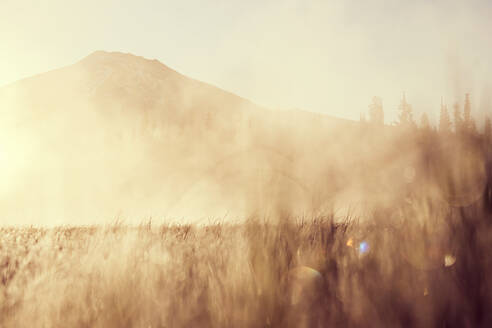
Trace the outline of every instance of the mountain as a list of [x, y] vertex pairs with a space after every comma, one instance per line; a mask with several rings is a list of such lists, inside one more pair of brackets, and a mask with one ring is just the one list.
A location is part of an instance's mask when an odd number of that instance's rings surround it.
[[281, 122], [295, 121], [296, 125], [305, 124], [309, 126], [314, 122], [321, 124], [349, 124], [349, 121], [298, 110], [285, 111], [281, 114], [261, 107], [243, 98], [210, 85], [184, 76], [156, 60], [148, 60], [134, 55], [115, 52], [96, 51], [73, 65], [41, 74], [22, 80], [0, 89], [0, 94], [4, 99], [4, 109], [6, 97], [15, 103], [16, 109], [21, 108], [26, 109], [26, 121], [57, 115], [68, 114], [72, 116], [76, 110], [85, 111], [89, 108], [100, 115], [112, 118], [125, 116], [139, 123], [148, 120], [155, 124], [187, 125], [197, 121], [206, 122], [210, 120], [227, 125], [234, 125], [258, 118], [264, 121], [274, 116], [274, 121]]
[[[89, 223], [106, 222], [118, 216], [131, 220], [139, 220], [151, 216], [160, 218], [181, 217], [200, 219], [227, 215], [237, 217], [255, 214], [275, 215], [279, 212], [297, 212], [320, 207], [327, 195], [347, 185], [367, 147], [360, 145], [360, 125], [355, 122], [299, 110], [274, 111], [264, 108], [236, 95], [185, 76], [157, 61], [122, 53], [97, 51], [74, 64], [16, 82], [0, 89], [0, 154], [0, 176], [4, 182], [0, 194], [4, 206], [0, 207], [0, 215], [10, 222], [37, 223]], [[331, 177], [328, 181], [318, 177]]]

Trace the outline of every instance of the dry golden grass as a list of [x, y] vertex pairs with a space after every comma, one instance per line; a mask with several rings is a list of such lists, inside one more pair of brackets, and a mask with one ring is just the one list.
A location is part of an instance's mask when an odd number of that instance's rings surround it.
[[404, 219], [390, 220], [381, 213], [364, 222], [349, 220], [336, 224], [331, 217], [273, 224], [252, 220], [240, 225], [217, 224], [206, 226], [153, 226], [149, 224], [133, 228], [119, 224], [95, 227], [63, 227], [52, 229], [24, 228], [3, 228], [0, 232], [0, 327], [336, 327], [399, 327], [418, 326], [473, 327], [490, 325], [492, 297], [491, 264], [492, 227], [489, 213], [483, 207], [448, 211], [445, 217], [423, 220]]

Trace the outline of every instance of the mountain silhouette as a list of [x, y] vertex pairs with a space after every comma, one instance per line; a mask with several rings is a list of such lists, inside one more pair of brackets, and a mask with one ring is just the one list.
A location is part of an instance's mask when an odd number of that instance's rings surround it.
[[[182, 75], [158, 61], [119, 52], [96, 51], [75, 64], [30, 77], [0, 88], [0, 126], [2, 137], [0, 148], [4, 155], [0, 174], [4, 182], [0, 194], [3, 204], [0, 214], [25, 223], [99, 222], [121, 216], [128, 218], [183, 216], [202, 218], [228, 215], [243, 216], [265, 211], [267, 215], [288, 214], [294, 209], [316, 208], [326, 192], [336, 190], [345, 183], [365, 147], [354, 146], [359, 138], [360, 124], [356, 122], [300, 110], [270, 110], [227, 91]], [[337, 167], [337, 174], [331, 174], [331, 181], [321, 181], [318, 177]]]

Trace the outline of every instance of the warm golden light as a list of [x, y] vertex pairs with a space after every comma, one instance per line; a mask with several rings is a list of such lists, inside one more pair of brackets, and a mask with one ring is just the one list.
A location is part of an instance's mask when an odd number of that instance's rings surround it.
[[457, 1], [382, 1], [314, 0], [230, 1], [0, 0], [0, 327], [216, 327], [273, 328], [368, 327], [492, 327], [492, 104], [492, 46], [490, 40], [492, 4], [484, 0]]

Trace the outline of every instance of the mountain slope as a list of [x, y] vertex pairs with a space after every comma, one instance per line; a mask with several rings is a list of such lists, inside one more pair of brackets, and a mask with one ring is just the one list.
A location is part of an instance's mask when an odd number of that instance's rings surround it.
[[[0, 166], [0, 176], [4, 182], [0, 194], [4, 206], [0, 207], [1, 217], [27, 223], [68, 222], [75, 223], [104, 222], [118, 215], [137, 220], [150, 216], [162, 218], [172, 216], [200, 218], [230, 215], [238, 217], [265, 210], [271, 215], [311, 210], [319, 207], [320, 200], [329, 199], [327, 195], [350, 183], [349, 178], [365, 150], [359, 146], [359, 123], [298, 110], [274, 111], [263, 108], [231, 93], [184, 76], [159, 62], [128, 54], [97, 51], [73, 65], [27, 78], [0, 89], [0, 154], [4, 154]], [[331, 176], [325, 173], [336, 170], [329, 181], [319, 178]]]
[[281, 122], [295, 121], [296, 126], [305, 124], [309, 126], [313, 122], [329, 124], [350, 124], [349, 121], [333, 118], [323, 115], [300, 111], [274, 112], [256, 105], [245, 99], [202, 82], [185, 77], [156, 60], [148, 60], [134, 55], [112, 52], [97, 51], [75, 64], [22, 80], [0, 89], [0, 94], [4, 100], [3, 108], [8, 111], [8, 102], [13, 103], [16, 110], [23, 109], [27, 110], [26, 120], [33, 120], [45, 116], [65, 114], [73, 115], [76, 107], [86, 112], [88, 108], [108, 117], [114, 115], [131, 117], [131, 121], [143, 121], [164, 122], [181, 125], [196, 121], [206, 122], [211, 120], [219, 122], [223, 125], [232, 125], [237, 129], [239, 124], [256, 118], [262, 121]]

